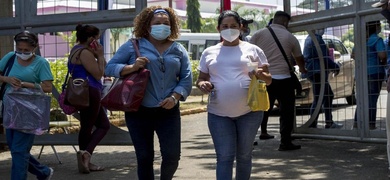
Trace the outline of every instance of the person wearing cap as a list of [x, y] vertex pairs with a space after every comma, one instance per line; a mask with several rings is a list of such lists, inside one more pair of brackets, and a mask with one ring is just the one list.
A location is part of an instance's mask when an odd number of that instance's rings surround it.
[[153, 169], [155, 156], [154, 146], [154, 135], [157, 134], [162, 159], [160, 173], [160, 179], [168, 180], [172, 179], [179, 165], [181, 150], [181, 126], [180, 105], [179, 100], [184, 101], [190, 95], [192, 88], [192, 78], [191, 63], [186, 49], [179, 43], [175, 41], [179, 36], [179, 27], [180, 23], [178, 17], [173, 9], [168, 7], [155, 6], [151, 6], [144, 9], [138, 14], [134, 20], [134, 29], [133, 34], [137, 39], [139, 46], [141, 57], [136, 56], [135, 49], [131, 41], [122, 45], [108, 63], [105, 71], [107, 76], [123, 77], [142, 68], [146, 68], [150, 71], [150, 75], [143, 100], [138, 112], [125, 112], [125, 120], [134, 146], [137, 159], [137, 172], [139, 180], [150, 180], [155, 178]]
[[381, 14], [387, 19], [388, 23], [390, 23], [390, 11], [389, 0], [380, 0], [379, 2], [372, 4], [372, 7], [377, 8], [382, 8]]
[[[261, 127], [261, 132], [260, 139], [270, 139], [275, 137], [268, 134], [267, 131], [267, 126], [269, 114], [273, 108], [275, 100], [278, 100], [280, 108], [280, 126], [281, 142], [278, 150], [283, 151], [300, 149], [302, 146], [293, 144], [291, 135], [292, 133], [295, 117], [295, 92], [292, 78], [290, 75], [289, 67], [274, 38], [268, 28], [263, 28], [254, 33], [250, 40], [250, 43], [257, 45], [264, 51], [270, 65], [269, 70], [272, 75], [272, 83], [266, 88], [269, 94], [270, 108], [266, 113], [265, 111]], [[300, 45], [296, 37], [287, 30], [288, 24], [291, 18], [288, 13], [281, 11], [277, 11], [274, 16], [272, 23], [269, 27], [274, 31], [284, 50], [288, 58], [294, 57], [301, 73], [306, 73], [305, 64]]]
[[[16, 44], [15, 51], [10, 52], [3, 57], [0, 61], [0, 68], [1, 72], [0, 79], [0, 83], [7, 83], [6, 88], [6, 92], [12, 88], [16, 89], [21, 88], [41, 89], [48, 94], [52, 91], [52, 84], [53, 78], [48, 61], [44, 58], [34, 53], [38, 47], [38, 37], [34, 34], [27, 31], [24, 31], [15, 35], [14, 40]], [[27, 133], [22, 131], [6, 128], [6, 137], [8, 146], [11, 152], [12, 159], [11, 180], [23, 180], [27, 179], [27, 171], [35, 175], [38, 180], [50, 179], [53, 174], [53, 169], [45, 165], [40, 164], [31, 154], [30, 151], [33, 145], [35, 134]], [[4, 70], [7, 63], [14, 55], [16, 55], [10, 71], [9, 72], [8, 76], [3, 76]]]
[[250, 35], [251, 29], [250, 31], [249, 24], [253, 23], [253, 20], [252, 19], [248, 20], [247, 20], [243, 18], [241, 18], [241, 22], [242, 26], [240, 34], [240, 40], [245, 41], [247, 41], [248, 43], [249, 40], [247, 36]]

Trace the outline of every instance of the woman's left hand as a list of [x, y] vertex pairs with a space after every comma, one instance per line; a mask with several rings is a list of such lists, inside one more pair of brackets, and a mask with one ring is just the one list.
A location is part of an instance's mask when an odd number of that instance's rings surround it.
[[175, 101], [172, 97], [168, 97], [166, 98], [159, 104], [160, 106], [161, 107], [165, 109], [171, 109], [176, 105]]
[[268, 66], [264, 65], [265, 66], [260, 67], [253, 71], [248, 74], [251, 76], [255, 75], [257, 79], [265, 81], [268, 86], [271, 82], [272, 81], [271, 76], [268, 69]]
[[102, 45], [96, 41], [96, 48], [92, 49], [93, 51], [93, 53], [96, 58], [100, 57], [104, 57], [104, 49]]

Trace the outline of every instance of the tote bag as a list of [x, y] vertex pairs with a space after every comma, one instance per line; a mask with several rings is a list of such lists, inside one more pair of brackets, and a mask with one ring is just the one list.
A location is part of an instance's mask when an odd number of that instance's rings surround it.
[[148, 81], [150, 75], [150, 71], [146, 69], [142, 69], [130, 74], [124, 78], [119, 78], [114, 82], [112, 86], [108, 92], [101, 101], [102, 106], [103, 106], [109, 110], [114, 111], [121, 111], [132, 112], [137, 111], [142, 102]]
[[259, 82], [256, 77], [252, 77], [248, 92], [247, 101], [248, 105], [252, 111], [267, 111], [269, 108], [269, 99], [267, 90], [265, 82]]
[[4, 96], [4, 113], [3, 111], [4, 122], [3, 124], [5, 128], [20, 130], [21, 131], [32, 134], [41, 135], [49, 129], [51, 97], [45, 94], [41, 89], [21, 88], [17, 90], [11, 89]]
[[[140, 69], [140, 70], [132, 73], [123, 78], [116, 79], [106, 95], [102, 98], [101, 103], [106, 109], [113, 111], [119, 111], [132, 112], [137, 111], [141, 104], [143, 99], [150, 74], [150, 71], [146, 69]], [[141, 56], [140, 55], [137, 43], [135, 39], [132, 39], [133, 46], [135, 50], [137, 57]]]

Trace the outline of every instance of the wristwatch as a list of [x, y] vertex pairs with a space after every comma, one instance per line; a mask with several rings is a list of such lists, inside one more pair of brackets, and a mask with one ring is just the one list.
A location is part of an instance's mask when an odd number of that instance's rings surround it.
[[173, 98], [175, 103], [175, 106], [178, 102], [178, 101], [174, 95], [171, 95], [171, 98]]

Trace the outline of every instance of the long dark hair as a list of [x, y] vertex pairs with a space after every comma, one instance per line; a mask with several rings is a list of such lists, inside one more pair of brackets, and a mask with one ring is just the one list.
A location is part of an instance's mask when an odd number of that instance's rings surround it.
[[100, 30], [96, 27], [92, 25], [86, 25], [78, 24], [76, 27], [76, 41], [82, 43], [86, 42], [89, 39], [87, 38], [98, 36], [100, 32]]

